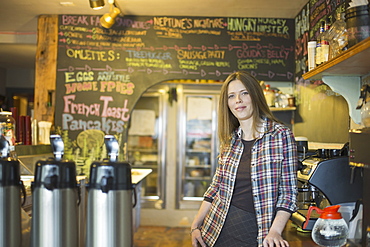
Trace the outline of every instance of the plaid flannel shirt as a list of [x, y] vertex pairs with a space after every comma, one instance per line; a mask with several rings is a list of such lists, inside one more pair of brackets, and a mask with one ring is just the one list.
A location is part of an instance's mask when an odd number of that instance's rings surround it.
[[[258, 245], [262, 246], [263, 239], [266, 237], [275, 215], [278, 210], [284, 210], [292, 213], [297, 209], [296, 205], [297, 189], [297, 168], [298, 160], [295, 139], [290, 129], [278, 123], [265, 119], [263, 126], [264, 132], [259, 135], [252, 148], [251, 169], [252, 191], [258, 227]], [[241, 140], [242, 134], [241, 128], [234, 132], [231, 141], [231, 145], [221, 152], [218, 161], [218, 166], [210, 186], [203, 196], [212, 200], [212, 206], [203, 223], [201, 231], [204, 240], [208, 246], [213, 246], [219, 236], [227, 215], [233, 193], [238, 165], [243, 152], [243, 145]]]

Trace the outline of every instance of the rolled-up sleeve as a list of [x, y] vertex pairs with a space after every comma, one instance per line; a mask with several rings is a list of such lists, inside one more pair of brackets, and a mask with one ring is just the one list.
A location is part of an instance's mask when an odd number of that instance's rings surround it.
[[283, 158], [282, 162], [281, 171], [279, 191], [278, 201], [276, 206], [278, 210], [283, 210], [292, 213], [297, 210], [297, 170], [298, 164], [297, 149], [295, 139], [291, 131], [287, 128], [282, 134], [283, 148]]

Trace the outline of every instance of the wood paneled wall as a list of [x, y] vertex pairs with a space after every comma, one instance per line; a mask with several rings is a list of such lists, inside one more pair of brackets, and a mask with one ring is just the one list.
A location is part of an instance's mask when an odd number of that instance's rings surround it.
[[54, 122], [56, 77], [56, 66], [58, 38], [58, 15], [41, 15], [38, 20], [38, 35], [35, 66], [35, 77], [34, 110], [34, 116], [37, 121], [47, 121]]

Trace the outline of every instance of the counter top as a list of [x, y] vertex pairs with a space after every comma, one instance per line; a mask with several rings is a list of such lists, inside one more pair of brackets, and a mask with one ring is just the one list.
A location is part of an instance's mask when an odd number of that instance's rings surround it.
[[[134, 184], [135, 185], [139, 183], [147, 176], [152, 172], [152, 169], [140, 169], [132, 168], [131, 171], [132, 184]], [[33, 181], [34, 177], [35, 176], [31, 176], [27, 175], [28, 176], [21, 176], [21, 179], [26, 187], [26, 188], [31, 186], [31, 182]], [[80, 180], [86, 179], [86, 176], [77, 176], [77, 181], [81, 181]]]
[[138, 169], [132, 168], [134, 169], [131, 169], [132, 180], [132, 184], [138, 184], [140, 182], [147, 176], [152, 172], [152, 169]]
[[308, 146], [309, 150], [326, 149], [341, 149], [346, 144], [344, 143], [331, 143], [313, 142], [308, 142]]
[[311, 232], [301, 232], [297, 230], [297, 226], [291, 221], [289, 220], [283, 232], [283, 238], [288, 241], [290, 247], [317, 247], [320, 245], [315, 244], [311, 238]]
[[[297, 230], [297, 226], [290, 220], [289, 220], [283, 232], [283, 238], [288, 241], [290, 247], [320, 247], [312, 240], [311, 236], [311, 232], [301, 232]], [[348, 239], [346, 244], [345, 247], [359, 247], [361, 246], [350, 239]]]

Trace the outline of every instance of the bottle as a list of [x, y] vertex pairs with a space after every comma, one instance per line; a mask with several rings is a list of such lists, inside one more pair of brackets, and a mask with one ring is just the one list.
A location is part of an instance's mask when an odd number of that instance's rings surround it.
[[4, 136], [7, 140], [9, 143], [10, 147], [10, 151], [14, 151], [14, 147], [16, 142], [15, 133], [15, 121], [13, 117], [12, 118], [12, 113], [7, 111], [2, 111], [1, 107], [0, 110], [0, 135], [4, 135]]
[[365, 102], [362, 107], [361, 110], [361, 120], [362, 124], [366, 127], [370, 127], [370, 101]]
[[266, 101], [269, 107], [271, 107], [275, 106], [275, 94], [273, 90], [271, 89], [269, 84], [266, 84], [264, 91], [264, 96], [265, 94]]
[[315, 58], [316, 62], [316, 66], [319, 66], [321, 63], [321, 39], [323, 32], [324, 34], [325, 26], [325, 22], [323, 22], [325, 21], [321, 22], [319, 34], [317, 37], [316, 42], [316, 56], [315, 54], [316, 60]]
[[324, 27], [324, 32], [322, 33], [321, 40], [321, 63], [327, 62], [329, 59], [329, 35], [330, 23], [329, 19], [326, 19]]
[[32, 145], [37, 145], [38, 143], [38, 123], [36, 119], [33, 119], [31, 125], [31, 127]]
[[308, 44], [307, 48], [308, 52], [308, 69], [309, 71], [315, 68], [316, 66], [316, 60], [315, 62], [316, 57], [316, 53], [317, 41], [309, 41]]
[[186, 183], [184, 189], [184, 196], [187, 197], [194, 197], [195, 195], [195, 187], [193, 183], [194, 182], [190, 182], [190, 181]]
[[319, 35], [317, 36], [316, 55], [316, 64], [317, 66], [321, 64], [321, 39], [324, 32], [325, 26], [325, 22], [323, 21], [322, 20], [319, 32]]
[[198, 197], [202, 197], [203, 195], [207, 189], [206, 182], [204, 181], [197, 181], [195, 187], [195, 196]]
[[336, 20], [330, 28], [328, 32], [329, 44], [330, 44], [329, 49], [329, 59], [331, 59], [335, 57], [341, 53], [345, 48], [346, 47], [348, 42], [347, 39], [347, 34], [346, 23], [344, 19], [344, 13], [337, 13]]

